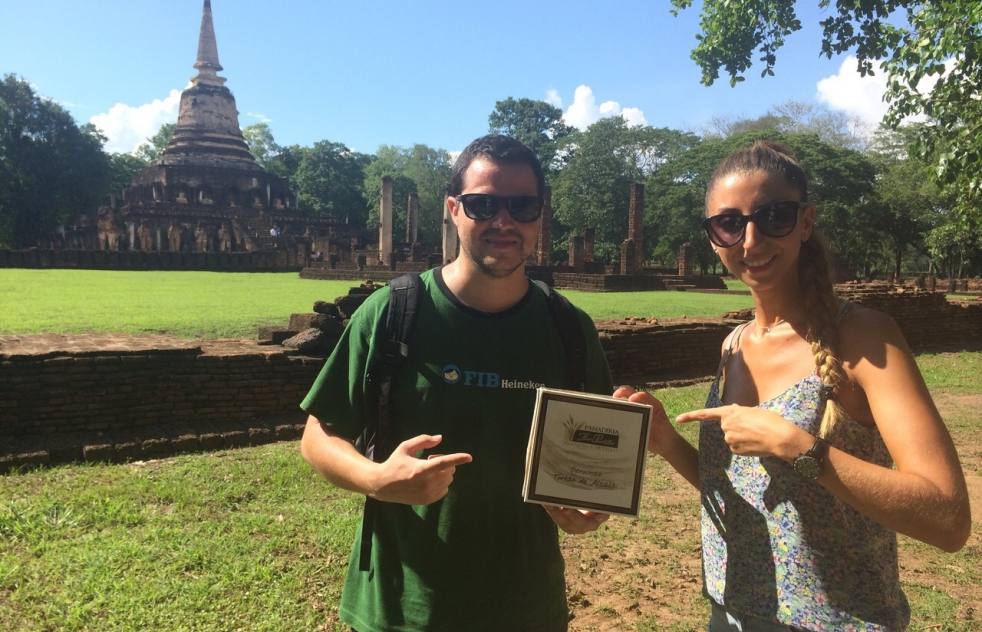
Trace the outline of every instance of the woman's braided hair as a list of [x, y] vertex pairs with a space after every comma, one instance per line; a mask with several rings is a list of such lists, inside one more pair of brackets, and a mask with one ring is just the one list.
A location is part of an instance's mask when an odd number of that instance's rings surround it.
[[[806, 340], [810, 343], [816, 366], [816, 371], [823, 383], [822, 399], [826, 404], [818, 436], [827, 437], [839, 421], [845, 417], [845, 413], [835, 400], [834, 389], [847, 381], [837, 354], [837, 339], [836, 322], [839, 303], [834, 291], [825, 246], [817, 230], [813, 230], [801, 247], [798, 263], [799, 285], [804, 291], [804, 310], [807, 327]], [[799, 191], [802, 203], [807, 201], [807, 182], [804, 172], [789, 149], [781, 144], [771, 141], [758, 141], [753, 145], [734, 152], [723, 161], [710, 178], [707, 188], [707, 201], [718, 180], [733, 174], [762, 172], [771, 175], [779, 175]]]

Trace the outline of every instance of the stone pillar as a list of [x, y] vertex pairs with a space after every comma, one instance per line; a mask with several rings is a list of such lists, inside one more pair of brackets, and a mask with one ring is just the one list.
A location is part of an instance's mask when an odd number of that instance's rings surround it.
[[694, 275], [694, 250], [691, 243], [686, 242], [680, 248], [678, 266], [678, 274], [681, 276], [690, 276]]
[[633, 241], [635, 251], [633, 260], [634, 264], [638, 268], [642, 266], [644, 261], [643, 250], [643, 229], [644, 207], [644, 185], [640, 183], [632, 183], [630, 186], [630, 202], [628, 234], [628, 239]]
[[930, 274], [926, 280], [926, 289], [932, 292], [936, 290], [937, 283], [936, 282], [936, 278], [934, 274]]
[[407, 225], [405, 244], [411, 245], [417, 242], [418, 236], [418, 212], [419, 202], [417, 192], [409, 193], [406, 219]]
[[585, 255], [584, 242], [585, 241], [583, 236], [571, 236], [570, 240], [569, 255], [569, 266], [578, 271], [582, 271], [584, 268]]
[[621, 244], [620, 273], [621, 275], [636, 274], [635, 256], [636, 250], [633, 240], [629, 238]]
[[551, 186], [544, 186], [544, 202], [538, 236], [538, 253], [536, 263], [541, 266], [546, 266], [551, 264], [551, 219], [552, 215], [551, 196]]
[[449, 206], [445, 200], [443, 214], [442, 240], [441, 240], [443, 263], [447, 264], [453, 261], [456, 257], [458, 242], [458, 237], [456, 228], [449, 210]]
[[582, 232], [584, 243], [584, 260], [588, 262], [594, 261], [595, 228], [585, 228]]
[[393, 238], [392, 221], [393, 217], [392, 208], [392, 178], [389, 176], [383, 176], [381, 181], [380, 196], [379, 225], [379, 241], [378, 254], [380, 264], [387, 265], [391, 260]]
[[127, 222], [126, 226], [127, 226], [129, 242], [129, 251], [137, 251], [136, 227], [135, 222]]

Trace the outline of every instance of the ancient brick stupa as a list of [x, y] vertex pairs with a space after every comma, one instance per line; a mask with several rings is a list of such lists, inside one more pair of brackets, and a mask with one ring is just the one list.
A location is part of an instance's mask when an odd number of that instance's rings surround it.
[[115, 212], [116, 230], [127, 237], [132, 249], [193, 251], [248, 250], [269, 248], [275, 245], [270, 230], [278, 225], [277, 214], [288, 218], [296, 215], [296, 196], [290, 191], [286, 180], [268, 173], [258, 165], [248, 149], [240, 129], [235, 99], [218, 72], [224, 70], [219, 61], [210, 0], [204, 1], [195, 69], [199, 71], [181, 97], [179, 115], [172, 138], [160, 159], [134, 177], [130, 187], [123, 190], [123, 206]]

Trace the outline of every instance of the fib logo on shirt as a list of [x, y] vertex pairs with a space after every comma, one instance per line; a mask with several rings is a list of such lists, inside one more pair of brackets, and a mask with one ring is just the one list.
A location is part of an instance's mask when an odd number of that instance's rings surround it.
[[462, 371], [458, 366], [450, 364], [443, 368], [443, 378], [447, 384], [454, 385], [460, 383], [464, 386], [471, 386], [491, 388], [499, 388], [501, 385], [501, 380], [499, 374], [491, 372], [483, 372], [466, 370]]
[[487, 388], [518, 389], [525, 389], [534, 390], [545, 385], [545, 384], [529, 380], [502, 379], [498, 373], [466, 370], [461, 370], [457, 365], [449, 364], [442, 369], [443, 380], [450, 385], [460, 384], [464, 386]]

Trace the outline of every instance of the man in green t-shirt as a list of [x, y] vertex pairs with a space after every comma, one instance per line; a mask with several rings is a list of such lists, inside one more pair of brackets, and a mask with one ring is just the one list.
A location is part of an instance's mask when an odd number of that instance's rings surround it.
[[[537, 240], [544, 188], [541, 166], [533, 151], [512, 138], [493, 135], [477, 139], [463, 151], [453, 168], [446, 204], [459, 234], [460, 256], [445, 267], [425, 272], [410, 340], [411, 358], [394, 373], [390, 398], [394, 451], [383, 463], [373, 463], [353, 447], [367, 420], [366, 379], [386, 340], [387, 288], [377, 291], [358, 310], [301, 407], [310, 414], [302, 442], [303, 457], [332, 484], [377, 499], [369, 571], [359, 571], [360, 538], [355, 542], [339, 609], [340, 619], [359, 632], [436, 630], [557, 632], [568, 628], [563, 559], [559, 547], [557, 526], [572, 535], [597, 530], [608, 515], [522, 502], [525, 453], [537, 386], [566, 387], [570, 367], [544, 292], [525, 277], [525, 263]], [[614, 388], [592, 319], [576, 309], [587, 340], [586, 388], [591, 392], [610, 394]]]

